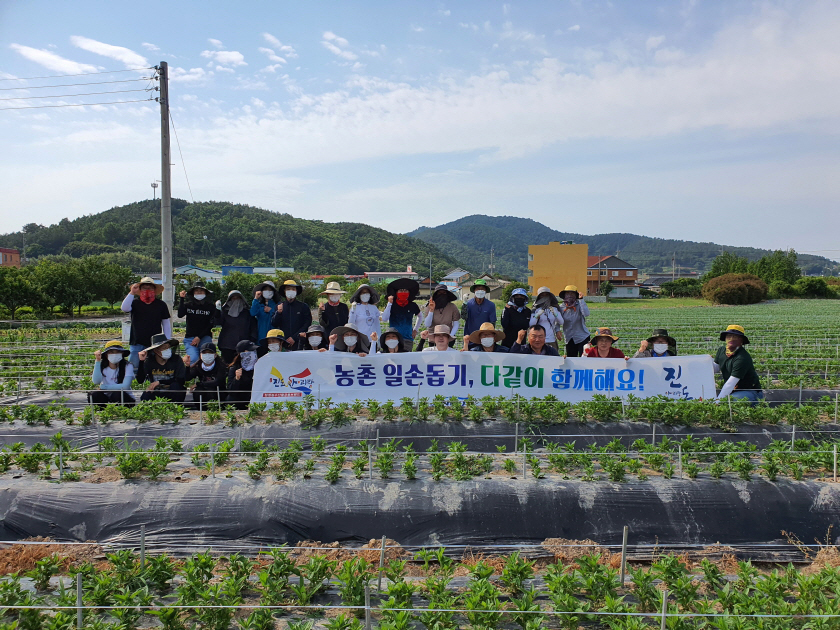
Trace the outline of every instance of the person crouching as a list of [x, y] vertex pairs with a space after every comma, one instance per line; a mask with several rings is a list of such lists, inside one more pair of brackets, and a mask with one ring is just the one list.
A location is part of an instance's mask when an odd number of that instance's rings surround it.
[[141, 362], [141, 374], [137, 380], [141, 382], [150, 382], [145, 391], [141, 396], [141, 401], [155, 400], [161, 398], [174, 402], [183, 403], [186, 396], [185, 384], [187, 375], [187, 369], [181, 356], [173, 351], [181, 344], [177, 339], [169, 338], [164, 334], [152, 335], [150, 347], [138, 354]]
[[189, 366], [188, 380], [197, 380], [190, 388], [193, 402], [205, 406], [211, 401], [220, 402], [222, 398], [221, 392], [225, 392], [226, 386], [227, 368], [217, 353], [216, 345], [211, 342], [205, 342], [200, 348], [199, 361]]
[[97, 350], [94, 354], [96, 360], [92, 377], [93, 383], [100, 388], [96, 391], [88, 392], [88, 403], [103, 406], [110, 403], [115, 404], [134, 405], [136, 401], [131, 392], [131, 385], [135, 374], [134, 367], [127, 359], [130, 355], [130, 350], [123, 347], [121, 342], [117, 340], [107, 342], [102, 350]]

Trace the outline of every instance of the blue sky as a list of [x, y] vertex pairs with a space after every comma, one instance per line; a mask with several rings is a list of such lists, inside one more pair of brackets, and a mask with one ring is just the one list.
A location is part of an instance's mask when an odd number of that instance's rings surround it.
[[[47, 224], [150, 197], [150, 183], [159, 177], [159, 111], [155, 103], [31, 109], [4, 108], [148, 98], [148, 71], [112, 72], [169, 62], [172, 112], [194, 199], [240, 202], [322, 221], [359, 221], [402, 232], [476, 213], [530, 217], [560, 230], [584, 233], [619, 232], [814, 252], [840, 258], [833, 227], [838, 224], [840, 96], [840, 4], [829, 1], [644, 1], [413, 2], [122, 2], [6, 0], [0, 6], [0, 126], [5, 150], [0, 157], [3, 232], [32, 221]], [[177, 145], [173, 142], [173, 196], [190, 199]], [[23, 81], [19, 78], [95, 72], [108, 74]], [[118, 80], [122, 83], [37, 89], [43, 86]], [[125, 89], [139, 92], [73, 97], [61, 95]]]

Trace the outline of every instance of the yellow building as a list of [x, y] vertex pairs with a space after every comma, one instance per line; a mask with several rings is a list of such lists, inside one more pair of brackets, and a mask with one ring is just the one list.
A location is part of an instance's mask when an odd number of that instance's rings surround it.
[[564, 242], [552, 242], [546, 245], [529, 245], [528, 261], [530, 294], [534, 295], [538, 287], [547, 286], [556, 295], [567, 285], [575, 285], [585, 295], [587, 291], [588, 246], [584, 244], [575, 244]]

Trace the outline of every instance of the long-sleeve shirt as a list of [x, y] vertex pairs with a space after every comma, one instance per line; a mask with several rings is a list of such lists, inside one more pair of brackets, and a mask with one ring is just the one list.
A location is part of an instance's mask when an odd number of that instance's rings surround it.
[[157, 388], [159, 390], [179, 390], [184, 389], [187, 375], [186, 367], [181, 356], [173, 353], [169, 359], [162, 364], [158, 363], [155, 353], [150, 353], [141, 368], [144, 381], [152, 382], [156, 381], [160, 383]]
[[328, 336], [334, 328], [348, 324], [349, 312], [349, 308], [347, 304], [340, 302], [334, 305], [328, 301], [324, 306], [323, 310], [319, 309], [319, 323], [324, 329]]
[[286, 350], [301, 350], [304, 346], [304, 339], [299, 334], [306, 331], [312, 323], [312, 318], [311, 311], [308, 305], [296, 299], [293, 301], [284, 300], [282, 303], [283, 308], [282, 312], [275, 310], [271, 320], [272, 328], [277, 328], [282, 330], [287, 339], [289, 338], [294, 339], [294, 344], [290, 346], [286, 345]]
[[[273, 299], [266, 300], [263, 298], [259, 299], [255, 298], [252, 302], [250, 312], [251, 316], [255, 317], [257, 321], [257, 327], [258, 339], [264, 339], [271, 328], [271, 324], [272, 318], [276, 310], [277, 304]], [[268, 311], [264, 310], [267, 305]]]
[[228, 350], [234, 349], [239, 341], [248, 339], [257, 342], [257, 322], [256, 318], [252, 316], [248, 310], [242, 310], [237, 317], [231, 316], [229, 312], [230, 308], [226, 306], [222, 308], [220, 319], [221, 323], [221, 329], [218, 339], [218, 347]]
[[380, 313], [377, 307], [371, 304], [355, 303], [351, 306], [348, 319], [348, 323], [354, 324], [357, 328], [359, 332], [369, 338], [373, 332], [381, 334]]
[[121, 304], [121, 311], [130, 313], [131, 324], [130, 345], [140, 345], [147, 347], [151, 345], [151, 337], [162, 332], [169, 338], [173, 337], [169, 309], [163, 301], [157, 298], [147, 305], [139, 297], [129, 293]]
[[514, 305], [503, 309], [501, 322], [503, 331], [505, 332], [505, 338], [501, 343], [509, 349], [516, 340], [519, 331], [528, 329], [530, 323], [531, 309], [524, 306], [520, 312]]
[[206, 366], [200, 361], [194, 364], [189, 367], [188, 381], [197, 378], [196, 386], [196, 390], [226, 390], [227, 368], [218, 356], [210, 368], [205, 370]]
[[483, 299], [480, 304], [476, 298], [471, 298], [464, 306], [465, 314], [464, 331], [464, 335], [469, 335], [480, 328], [481, 324], [489, 322], [495, 324], [497, 320], [496, 309], [495, 303], [488, 299]]
[[130, 390], [134, 374], [134, 366], [130, 363], [126, 362], [122, 381], [118, 381], [119, 371], [119, 366], [115, 367], [108, 366], [103, 371], [101, 361], [95, 362], [92, 377], [93, 383], [98, 386], [102, 390]]
[[207, 300], [201, 301], [193, 299], [189, 299], [179, 298], [178, 317], [186, 317], [186, 327], [185, 338], [212, 336], [212, 328], [219, 320], [219, 313], [214, 303]]
[[538, 324], [542, 326], [545, 330], [546, 342], [549, 343], [557, 341], [555, 333], [555, 325], [561, 323], [561, 317], [558, 311], [552, 306], [547, 309], [541, 308], [536, 308], [531, 315], [529, 325], [532, 326]]
[[589, 316], [590, 312], [589, 307], [583, 299], [579, 299], [569, 308], [564, 302], [560, 306], [560, 311], [563, 321], [563, 333], [566, 340], [576, 343], [582, 343], [586, 338], [590, 336], [590, 332], [585, 324], [585, 319]]
[[386, 306], [381, 317], [383, 322], [390, 322], [393, 328], [397, 329], [404, 339], [414, 340], [414, 317], [420, 315], [420, 309], [418, 305], [412, 301], [405, 307], [389, 302]]

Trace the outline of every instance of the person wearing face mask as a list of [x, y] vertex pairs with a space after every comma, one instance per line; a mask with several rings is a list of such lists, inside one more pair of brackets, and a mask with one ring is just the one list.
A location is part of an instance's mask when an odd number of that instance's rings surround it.
[[277, 307], [277, 301], [279, 298], [275, 284], [271, 281], [267, 281], [254, 286], [254, 295], [250, 310], [250, 315], [257, 319], [257, 339], [264, 338], [268, 331], [273, 327], [272, 322], [272, 318]]
[[750, 343], [743, 327], [738, 325], [729, 325], [726, 330], [720, 333], [720, 340], [726, 344], [717, 351], [713, 365], [714, 371], [722, 375], [724, 382], [723, 386], [716, 398], [718, 401], [730, 397], [734, 399], [744, 399], [749, 401], [754, 405], [764, 398], [759, 377], [753, 363], [751, 356], [744, 346]]
[[238, 342], [244, 340], [256, 341], [257, 335], [257, 320], [250, 313], [244, 298], [238, 290], [229, 291], [225, 304], [221, 306], [220, 313], [221, 330], [218, 339], [218, 345], [223, 361], [227, 364], [231, 363], [236, 353], [235, 349]]
[[537, 294], [529, 324], [533, 326], [537, 324], [541, 325], [545, 331], [545, 344], [559, 351], [558, 336], [558, 332], [562, 331], [562, 317], [559, 311], [559, 304], [555, 295], [550, 291], [549, 287], [544, 286], [539, 288]]
[[444, 325], [439, 325], [431, 329], [424, 330], [421, 334], [422, 339], [429, 341], [433, 345], [423, 348], [421, 352], [456, 352], [458, 351], [451, 347], [451, 343], [455, 340], [454, 336], [450, 334], [450, 329]]
[[282, 286], [284, 300], [278, 304], [277, 310], [271, 320], [273, 328], [279, 328], [286, 332], [285, 345], [285, 350], [290, 351], [302, 350], [304, 345], [306, 331], [312, 323], [312, 314], [308, 305], [297, 299], [303, 290], [303, 286], [292, 280], [286, 280]]
[[161, 332], [168, 337], [172, 336], [171, 318], [169, 308], [159, 297], [163, 292], [163, 286], [155, 284], [151, 277], [142, 277], [140, 282], [132, 285], [129, 293], [121, 304], [121, 311], [130, 313], [131, 328], [130, 335], [130, 361], [138, 373], [140, 365], [139, 352], [150, 347], [152, 336]]
[[[428, 303], [428, 313], [425, 318], [424, 325], [428, 331], [442, 325], [446, 326], [449, 330], [453, 338], [452, 345], [460, 324], [461, 315], [458, 309], [453, 303], [458, 297], [445, 285], [439, 284], [435, 289], [431, 298]], [[423, 347], [418, 343], [418, 352]], [[424, 343], [428, 336], [423, 337], [421, 333]]]
[[634, 354], [632, 358], [668, 357], [677, 355], [676, 345], [676, 340], [668, 335], [667, 329], [655, 329], [649, 338], [641, 342], [639, 351]]
[[470, 291], [475, 296], [467, 301], [462, 309], [462, 313], [464, 317], [464, 335], [467, 336], [478, 330], [483, 323], [490, 323], [495, 325], [497, 319], [496, 310], [496, 306], [491, 300], [487, 299], [488, 287], [485, 280], [479, 279], [470, 287]]
[[96, 361], [94, 367], [92, 378], [94, 384], [100, 386], [97, 391], [88, 392], [88, 402], [100, 406], [108, 404], [117, 404], [134, 405], [136, 401], [131, 392], [131, 385], [135, 373], [133, 365], [125, 359], [130, 356], [130, 350], [124, 348], [120, 340], [107, 341], [102, 350], [97, 350], [94, 354]]
[[257, 353], [259, 346], [248, 340], [242, 340], [236, 346], [236, 355], [228, 370], [227, 384], [228, 393], [226, 398], [227, 402], [234, 404], [239, 409], [247, 408], [251, 397], [254, 369], [258, 358]]
[[341, 297], [345, 293], [337, 282], [330, 282], [321, 294], [327, 297], [327, 301], [320, 304], [319, 309], [319, 324], [326, 330], [330, 330], [347, 324], [349, 316], [349, 308], [347, 304], [340, 301]]
[[381, 330], [381, 316], [377, 306], [380, 299], [378, 292], [370, 286], [366, 284], [362, 284], [357, 289], [352, 296], [350, 301], [351, 305], [348, 320], [348, 324], [354, 325], [360, 334], [370, 340], [372, 334], [375, 333], [379, 334]]
[[304, 346], [303, 350], [314, 350], [324, 352], [329, 349], [328, 337], [322, 325], [314, 324], [307, 329]]
[[192, 399], [197, 407], [200, 401], [204, 407], [211, 401], [216, 402], [222, 400], [226, 385], [227, 367], [218, 355], [216, 345], [211, 342], [206, 342], [200, 346], [200, 360], [189, 367], [188, 380], [196, 380], [190, 388], [192, 392]]
[[398, 329], [392, 327], [386, 330], [382, 337], [380, 352], [385, 354], [392, 353], [396, 353], [409, 352], [410, 350], [406, 348], [405, 342]]
[[184, 341], [185, 352], [189, 361], [188, 366], [199, 362], [199, 348], [206, 343], [212, 342], [212, 328], [219, 322], [219, 313], [214, 303], [214, 297], [212, 292], [205, 288], [204, 283], [199, 280], [188, 290], [179, 292], [178, 318], [186, 317], [186, 329]]
[[285, 342], [286, 338], [283, 331], [279, 329], [273, 329], [267, 332], [267, 336], [259, 341], [258, 357], [277, 352], [281, 352], [285, 350]]
[[531, 313], [531, 309], [526, 306], [530, 298], [524, 288], [516, 288], [511, 293], [510, 299], [503, 310], [501, 322], [503, 331], [505, 336], [502, 341], [502, 345], [509, 349], [516, 339], [520, 330], [527, 330], [530, 324]]
[[[498, 330], [489, 322], [481, 325], [478, 331], [475, 331], [469, 336], [470, 350], [480, 352], [491, 352], [508, 353], [509, 349], [500, 343], [505, 337], [505, 332]], [[465, 346], [464, 350], [468, 349]]]
[[329, 337], [329, 351], [334, 352], [341, 352], [354, 353], [361, 357], [365, 357], [369, 354], [376, 352], [376, 340], [378, 336], [376, 333], [371, 333], [373, 337], [372, 340], [360, 333], [356, 326], [351, 323], [345, 326], [339, 327], [333, 330]]
[[390, 322], [391, 327], [399, 331], [407, 350], [413, 348], [414, 338], [414, 318], [420, 315], [420, 309], [414, 300], [418, 297], [420, 286], [416, 280], [401, 278], [391, 282], [387, 288], [387, 303], [381, 318], [383, 322]]
[[590, 313], [588, 306], [575, 285], [568, 285], [560, 293], [560, 298], [563, 302], [560, 306], [560, 313], [562, 317], [563, 335], [566, 340], [566, 357], [577, 357], [582, 356], [585, 345], [590, 342], [590, 334], [584, 322]]
[[172, 402], [184, 403], [186, 395], [185, 383], [187, 376], [187, 369], [181, 357], [173, 351], [181, 344], [177, 339], [167, 338], [166, 334], [158, 334], [151, 337], [152, 344], [145, 350], [139, 353], [139, 357], [143, 362], [138, 378], [139, 382], [150, 382], [141, 397], [141, 401], [153, 400], [160, 398], [167, 399]]

